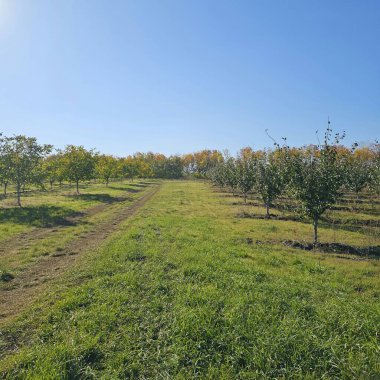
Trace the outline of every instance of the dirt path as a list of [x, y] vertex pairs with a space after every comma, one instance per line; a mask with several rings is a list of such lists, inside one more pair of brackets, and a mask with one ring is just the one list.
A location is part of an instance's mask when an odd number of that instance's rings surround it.
[[[107, 209], [111, 205], [108, 203], [105, 203], [90, 207], [82, 212], [77, 216], [66, 217], [65, 220], [67, 223], [67, 225], [58, 225], [50, 227], [36, 227], [30, 231], [21, 233], [14, 235], [10, 238], [1, 242], [0, 249], [0, 256], [5, 253], [9, 254], [10, 253], [12, 254], [17, 251], [26, 247], [32, 243], [43, 239], [53, 233], [65, 229], [69, 225], [73, 225], [81, 222], [87, 218], [102, 212]], [[128, 197], [118, 198], [117, 202], [122, 202], [132, 199]]]
[[3, 324], [7, 320], [19, 314], [46, 288], [50, 281], [58, 277], [67, 269], [74, 265], [80, 256], [89, 251], [99, 246], [111, 233], [115, 231], [122, 222], [136, 213], [139, 208], [140, 208], [156, 194], [161, 186], [155, 186], [151, 191], [139, 198], [131, 204], [117, 212], [114, 217], [106, 221], [98, 223], [93, 229], [77, 237], [64, 247], [63, 250], [40, 260], [33, 266], [23, 272], [11, 282], [9, 288], [0, 290], [0, 324]]

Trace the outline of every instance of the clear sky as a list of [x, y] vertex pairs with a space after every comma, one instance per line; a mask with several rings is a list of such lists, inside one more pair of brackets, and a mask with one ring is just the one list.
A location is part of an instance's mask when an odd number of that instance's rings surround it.
[[246, 145], [259, 148], [273, 144], [264, 132], [266, 128], [277, 140], [286, 135], [291, 146], [317, 142], [315, 130], [325, 130], [328, 115], [335, 131], [347, 131], [346, 144], [355, 141], [373, 141], [380, 136], [380, 0], [156, 0], [0, 0], [0, 130], [6, 134], [26, 134], [60, 147], [70, 144], [94, 147], [102, 152], [123, 155], [139, 151], [157, 151], [167, 154], [188, 152], [204, 148], [229, 149], [233, 152]]

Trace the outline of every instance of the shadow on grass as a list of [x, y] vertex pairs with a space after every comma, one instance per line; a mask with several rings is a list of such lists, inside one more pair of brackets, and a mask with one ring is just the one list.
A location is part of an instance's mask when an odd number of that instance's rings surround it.
[[131, 193], [137, 193], [142, 191], [142, 189], [127, 188], [115, 186], [109, 186], [110, 189], [116, 190], [123, 191]]
[[130, 182], [130, 186], [139, 187], [147, 187], [151, 185], [155, 184], [155, 182], [143, 181], [145, 182], [131, 183]]
[[326, 253], [333, 253], [350, 254], [375, 259], [380, 259], [380, 246], [374, 246], [360, 247], [348, 245], [340, 243], [318, 243], [314, 246], [312, 243], [308, 243], [296, 241], [287, 240], [283, 242], [283, 244], [290, 247], [310, 251], [314, 250]]
[[[377, 206], [380, 204], [380, 201], [376, 201], [368, 202], [361, 201], [356, 204], [351, 203], [344, 200], [338, 200], [337, 203], [329, 207], [329, 209], [335, 211], [354, 212], [366, 214], [371, 215], [380, 215], [380, 211]], [[233, 198], [237, 198], [240, 200], [231, 202], [232, 205], [244, 206], [248, 206], [263, 207], [263, 203], [257, 195], [250, 195], [246, 203], [243, 201], [243, 197], [239, 194], [234, 194], [226, 192], [222, 192], [215, 190], [219, 197]], [[294, 199], [288, 198], [281, 198], [274, 203], [270, 206], [280, 211], [295, 211], [297, 208], [300, 209], [298, 203]]]
[[18, 224], [24, 224], [39, 227], [68, 226], [76, 225], [75, 221], [68, 219], [84, 215], [83, 213], [75, 211], [71, 209], [49, 205], [42, 205], [40, 206], [33, 206], [18, 208], [20, 207], [0, 209], [0, 223], [10, 222]]
[[104, 193], [99, 193], [101, 194], [84, 194], [68, 195], [68, 197], [75, 199], [89, 201], [96, 201], [104, 203], [109, 203], [109, 204], [117, 202], [120, 202], [125, 200], [125, 198], [119, 197], [114, 197], [108, 194]]
[[[380, 221], [373, 219], [354, 219], [346, 220], [332, 219], [326, 216], [321, 216], [319, 223], [319, 227], [330, 229], [336, 229], [343, 230], [351, 232], [359, 232], [365, 234], [369, 234], [373, 233], [375, 229], [380, 227]], [[292, 221], [306, 224], [310, 224], [311, 222], [308, 218], [302, 215], [298, 214], [288, 215], [270, 214], [269, 218], [263, 214], [251, 213], [243, 211], [236, 214], [236, 218], [240, 218], [259, 219], [275, 221]]]

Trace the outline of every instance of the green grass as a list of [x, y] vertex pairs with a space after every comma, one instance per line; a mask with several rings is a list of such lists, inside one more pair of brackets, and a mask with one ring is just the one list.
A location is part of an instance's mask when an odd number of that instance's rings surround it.
[[[24, 198], [24, 207], [12, 206], [15, 200], [10, 197], [2, 200], [0, 211], [0, 242], [11, 238], [18, 239], [17, 234], [22, 233], [26, 234], [34, 230], [43, 229], [47, 227], [57, 227], [54, 232], [41, 239], [32, 240], [20, 250], [10, 249], [0, 254], [0, 271], [7, 272], [15, 275], [43, 257], [54, 253], [77, 236], [89, 231], [98, 223], [107, 220], [122, 207], [132, 203], [138, 197], [143, 195], [145, 191], [151, 188], [141, 181], [121, 183], [112, 183], [107, 187], [101, 184], [82, 185], [80, 195], [76, 195], [66, 188], [45, 192], [37, 192]], [[89, 216], [84, 215], [91, 207], [107, 204], [106, 208], [100, 212]], [[0, 276], [0, 289], [9, 285]], [[79, 217], [73, 221], [72, 217]]]
[[38, 191], [34, 190], [26, 193], [22, 196], [22, 208], [17, 207], [16, 202], [16, 195], [11, 192], [6, 198], [0, 197], [0, 242], [20, 232], [28, 232], [36, 227], [46, 227], [65, 224], [66, 218], [77, 216], [84, 211], [93, 206], [104, 203], [112, 204], [117, 201], [119, 197], [127, 197], [132, 195], [142, 188], [138, 187], [139, 183], [126, 183], [114, 182], [107, 187], [103, 184], [81, 184], [80, 189], [81, 195], [76, 195], [74, 187], [65, 185], [61, 188], [57, 186], [53, 191]]
[[[221, 197], [203, 182], [165, 182], [158, 194], [135, 216], [130, 219], [97, 250], [86, 256], [17, 320], [4, 327], [1, 335], [3, 356], [0, 363], [3, 378], [54, 379], [123, 379], [173, 379], [265, 379], [284, 378], [307, 379], [376, 379], [380, 377], [379, 355], [380, 295], [380, 266], [377, 260], [357, 261], [347, 260], [331, 255], [306, 252], [283, 247], [279, 239], [309, 237], [312, 227], [305, 223], [235, 218], [241, 206], [233, 206], [229, 198]], [[321, 239], [368, 245], [367, 234], [337, 229], [321, 228]], [[372, 242], [379, 245], [379, 237], [371, 236]], [[251, 244], [247, 238], [265, 242]]]
[[[249, 219], [252, 215], [250, 225], [258, 227], [258, 234], [265, 240], [274, 240], [278, 241], [289, 240], [302, 240], [312, 242], [312, 237], [311, 222], [299, 210], [297, 202], [284, 198], [275, 202], [275, 206], [271, 208], [271, 213], [291, 220], [269, 221], [261, 220], [255, 221], [254, 216], [259, 215], [265, 216], [265, 209], [261, 204], [259, 197], [254, 194], [251, 195], [248, 204], [244, 204], [242, 198], [237, 196], [233, 197], [227, 193], [223, 193], [218, 196], [227, 204], [232, 205], [231, 209], [235, 212], [234, 216], [246, 219]], [[380, 213], [380, 207], [378, 204], [373, 207], [369, 205], [368, 201], [366, 201], [354, 211], [348, 210], [327, 210], [322, 216], [319, 222], [319, 233], [321, 242], [337, 242], [360, 247], [379, 245], [380, 227], [379, 219]], [[288, 210], [285, 206], [292, 203], [291, 210]], [[266, 227], [265, 236], [259, 232]], [[335, 206], [341, 206], [339, 203]]]

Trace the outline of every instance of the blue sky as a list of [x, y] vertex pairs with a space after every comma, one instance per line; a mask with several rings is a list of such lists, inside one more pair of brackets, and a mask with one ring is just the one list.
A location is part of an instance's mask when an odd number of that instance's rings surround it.
[[347, 131], [346, 144], [356, 141], [373, 141], [380, 136], [380, 1], [334, 0], [242, 0], [236, 1], [210, 0], [0, 0], [0, 130], [6, 134], [25, 134], [38, 137], [40, 141], [62, 147], [67, 144], [75, 144], [122, 156], [137, 151], [158, 151], [167, 154], [188, 152], [204, 148], [229, 149], [233, 152], [246, 145], [261, 148], [273, 144], [264, 132], [266, 128], [277, 140], [286, 135], [291, 146], [316, 142], [315, 130], [320, 130], [322, 135], [329, 115], [335, 131]]

